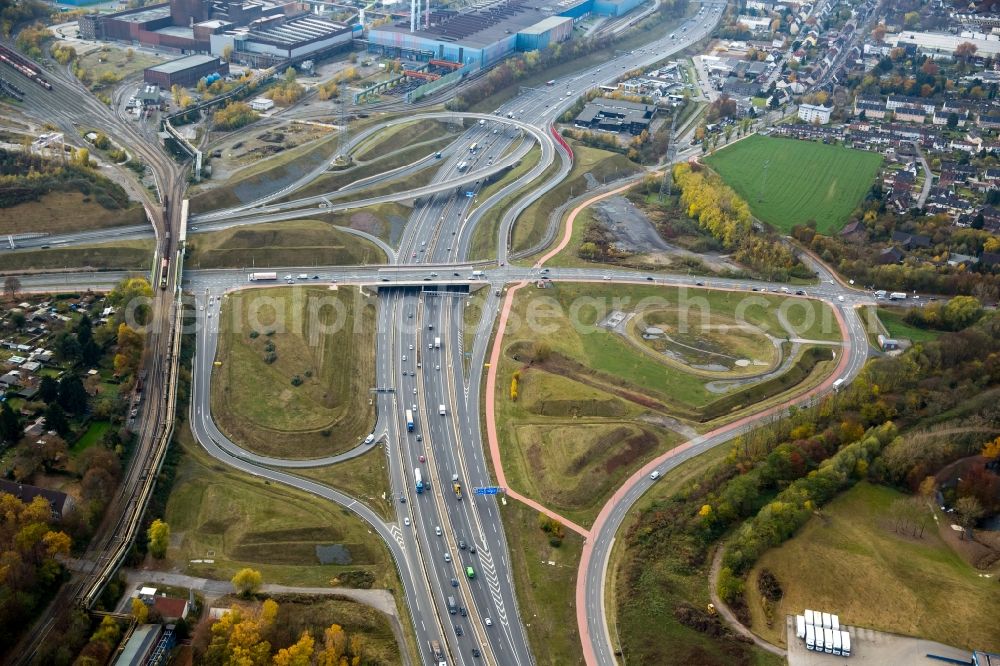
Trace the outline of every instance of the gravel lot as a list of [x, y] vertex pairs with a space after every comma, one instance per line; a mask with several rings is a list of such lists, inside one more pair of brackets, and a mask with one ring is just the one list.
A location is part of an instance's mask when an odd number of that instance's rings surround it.
[[864, 664], [872, 666], [935, 664], [939, 666], [947, 662], [927, 658], [927, 653], [970, 662], [971, 652], [931, 641], [867, 629], [842, 625], [842, 629], [847, 630], [851, 636], [852, 654], [849, 658], [808, 651], [803, 640], [796, 637], [794, 616], [786, 616], [788, 655], [788, 665], [793, 666], [850, 666], [854, 664]]

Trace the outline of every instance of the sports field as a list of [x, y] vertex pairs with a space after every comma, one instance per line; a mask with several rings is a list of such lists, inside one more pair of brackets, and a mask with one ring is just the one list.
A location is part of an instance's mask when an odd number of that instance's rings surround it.
[[814, 219], [820, 232], [826, 234], [837, 232], [871, 186], [882, 161], [879, 154], [814, 142], [755, 135], [722, 149], [704, 161], [748, 202], [754, 215], [781, 231], [788, 231], [795, 225]]

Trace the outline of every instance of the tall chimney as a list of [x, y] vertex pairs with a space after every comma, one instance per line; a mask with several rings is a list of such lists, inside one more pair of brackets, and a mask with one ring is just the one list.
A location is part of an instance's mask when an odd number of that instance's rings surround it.
[[425, 28], [429, 29], [430, 6], [430, 0], [424, 0], [425, 6], [424, 10], [425, 22]]
[[417, 12], [417, 0], [410, 0], [410, 29], [411, 33], [416, 30]]

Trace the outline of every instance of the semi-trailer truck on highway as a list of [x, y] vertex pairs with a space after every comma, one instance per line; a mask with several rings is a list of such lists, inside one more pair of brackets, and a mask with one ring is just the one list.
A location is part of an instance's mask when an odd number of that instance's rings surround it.
[[435, 659], [443, 659], [443, 654], [440, 644], [437, 640], [429, 640], [430, 649]]
[[414, 468], [415, 487], [417, 493], [422, 493], [424, 488], [421, 473], [419, 468]]
[[249, 281], [264, 281], [277, 280], [277, 272], [254, 272], [249, 274]]
[[414, 432], [414, 425], [413, 414], [411, 410], [407, 409], [405, 412], [406, 420], [407, 432]]

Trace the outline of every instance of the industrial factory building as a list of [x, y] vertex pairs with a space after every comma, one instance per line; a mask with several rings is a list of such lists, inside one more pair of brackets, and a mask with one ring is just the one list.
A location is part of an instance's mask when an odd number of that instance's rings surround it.
[[87, 39], [124, 41], [180, 53], [209, 53], [219, 56], [227, 45], [233, 46], [234, 59], [240, 60], [243, 53], [256, 64], [268, 64], [272, 61], [308, 54], [349, 42], [360, 26], [351, 27], [309, 14], [297, 3], [278, 0], [170, 0], [170, 2], [107, 14], [91, 14], [79, 18], [80, 35]]
[[208, 55], [192, 55], [144, 69], [144, 81], [165, 90], [169, 90], [174, 84], [186, 87], [195, 85], [198, 80], [212, 74], [226, 75], [230, 72], [228, 64], [217, 57]]
[[232, 46], [234, 53], [270, 56], [275, 59], [282, 60], [309, 54], [335, 46], [349, 44], [356, 31], [359, 39], [361, 35], [361, 27], [357, 25], [352, 27], [307, 14], [293, 19], [258, 27], [244, 27], [224, 30], [210, 36], [210, 49], [212, 54], [222, 54], [226, 46]]
[[593, 13], [602, 13], [618, 16], [636, 7], [642, 0], [503, 0], [476, 5], [473, 9], [460, 11], [420, 7], [420, 0], [411, 0], [411, 19], [370, 29], [368, 38], [371, 49], [389, 56], [423, 60], [432, 59], [488, 67], [518, 51], [539, 50], [570, 38], [574, 21]]

